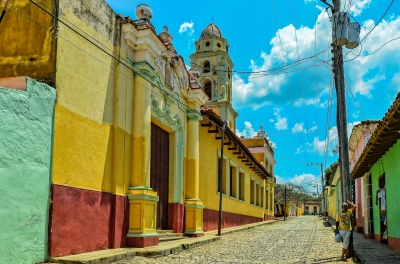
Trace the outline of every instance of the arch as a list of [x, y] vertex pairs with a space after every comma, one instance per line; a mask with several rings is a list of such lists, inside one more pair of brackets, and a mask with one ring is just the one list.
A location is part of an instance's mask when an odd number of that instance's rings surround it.
[[209, 97], [211, 100], [212, 96], [212, 84], [211, 80], [207, 79], [206, 78], [203, 82], [203, 88], [206, 93]]
[[211, 69], [211, 65], [209, 60], [204, 60], [203, 63], [203, 73], [209, 73]]

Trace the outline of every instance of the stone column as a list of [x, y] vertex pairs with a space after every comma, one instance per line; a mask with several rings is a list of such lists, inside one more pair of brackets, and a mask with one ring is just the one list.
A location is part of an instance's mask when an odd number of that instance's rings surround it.
[[135, 63], [135, 67], [140, 69], [140, 75], [135, 75], [134, 81], [133, 124], [133, 130], [132, 135], [133, 139], [132, 160], [132, 173], [130, 181], [130, 187], [127, 195], [129, 199], [130, 206], [129, 223], [129, 229], [127, 237], [127, 245], [134, 247], [145, 247], [157, 245], [159, 240], [156, 230], [156, 221], [157, 203], [159, 198], [156, 193], [150, 187], [150, 168], [151, 136], [151, 84], [148, 80], [153, 79], [152, 68], [149, 64], [143, 62], [141, 63]]
[[203, 119], [199, 114], [193, 111], [189, 111], [187, 114], [188, 123], [187, 124], [187, 177], [186, 188], [185, 211], [185, 234], [189, 236], [204, 236], [203, 228], [203, 209], [205, 207], [199, 198], [199, 121]]

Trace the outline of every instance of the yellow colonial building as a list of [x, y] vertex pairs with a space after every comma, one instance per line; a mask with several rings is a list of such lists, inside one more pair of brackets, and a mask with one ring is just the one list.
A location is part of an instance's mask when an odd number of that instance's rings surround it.
[[237, 114], [232, 105], [232, 70], [234, 66], [229, 54], [229, 44], [215, 24], [207, 25], [195, 45], [197, 50], [191, 57], [191, 69], [187, 70], [183, 59], [175, 49], [167, 26], [159, 34], [151, 22], [152, 12], [149, 6], [139, 5], [136, 10], [137, 18], [119, 16], [102, 0], [84, 1], [68, 0], [32, 2], [16, 0], [9, 3], [7, 15], [2, 22], [5, 31], [0, 36], [4, 43], [14, 43], [2, 49], [0, 61], [0, 77], [29, 76], [56, 88], [57, 96], [54, 114], [51, 170], [51, 205], [49, 209], [48, 256], [55, 257], [103, 249], [129, 246], [144, 247], [158, 244], [160, 231], [165, 230], [190, 236], [202, 236], [204, 232], [216, 229], [219, 209], [218, 164], [222, 163], [222, 191], [223, 228], [262, 221], [273, 217], [274, 200], [273, 151], [265, 137], [261, 141], [264, 154], [252, 152], [246, 142], [235, 135]]

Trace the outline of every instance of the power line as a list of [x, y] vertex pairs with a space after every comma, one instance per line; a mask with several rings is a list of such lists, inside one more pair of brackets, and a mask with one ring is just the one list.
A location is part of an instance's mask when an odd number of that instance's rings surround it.
[[[63, 37], [59, 36], [62, 39], [71, 45], [77, 48], [91, 57], [104, 64], [105, 66], [117, 71], [119, 73], [129, 79], [130, 79], [137, 84], [150, 91], [161, 96], [166, 95], [170, 97], [178, 102], [178, 104], [184, 105], [188, 109], [194, 111], [201, 115], [201, 113], [196, 109], [192, 109], [187, 105], [183, 103], [178, 99], [174, 97], [170, 94], [168, 92], [164, 92], [163, 94], [155, 92], [141, 84], [136, 82], [131, 78], [122, 73], [111, 66], [105, 63], [87, 52], [79, 47], [70, 42]], [[138, 73], [136, 72], [127, 65], [122, 62], [117, 58], [106, 52], [98, 46], [74, 30], [70, 29], [74, 32], [78, 34], [93, 45], [98, 48], [105, 53], [129, 69], [160, 90], [160, 92], [163, 92], [162, 88]], [[27, 18], [41, 26], [43, 29], [48, 30], [47, 28], [29, 16], [22, 13], [18, 8], [14, 7], [14, 9]], [[213, 121], [206, 117], [202, 115], [204, 119], [208, 120], [212, 124], [221, 129], [225, 129]], [[268, 175], [265, 175], [260, 169], [260, 173], [267, 179]], [[234, 140], [228, 132], [227, 135], [230, 139]], [[239, 145], [239, 149], [246, 155], [242, 148]], [[42, 10], [51, 15], [51, 14], [42, 8]], [[261, 164], [260, 165], [264, 170], [265, 168]], [[135, 65], [130, 65], [133, 67]], [[39, 7], [41, 6], [36, 5]], [[189, 102], [194, 105], [193, 103]]]
[[[308, 124], [306, 111], [305, 98], [304, 93], [303, 76], [302, 72], [304, 71], [300, 71], [300, 84], [301, 84], [302, 92], [303, 106], [304, 114], [305, 118], [306, 130], [308, 130]], [[296, 24], [295, 14], [294, 9], [294, 5], [293, 0], [291, 0], [292, 6], [292, 15], [294, 23], [294, 28], [296, 47], [298, 60], [300, 57], [299, 52], [297, 35]], [[310, 144], [310, 139], [308, 133], [307, 135], [307, 139], [309, 144]], [[310, 153], [310, 158], [312, 162], [312, 157]], [[299, 69], [301, 70], [301, 66], [299, 66]]]
[[[277, 30], [279, 40], [281, 49], [282, 56], [284, 61], [284, 64], [286, 64], [286, 59], [284, 54], [283, 47], [280, 35], [278, 23], [275, 10], [274, 1], [275, 0], [271, 0], [273, 12]], [[297, 115], [293, 97], [292, 88], [290, 82], [290, 78], [288, 78], [288, 83], [289, 85], [291, 98], [296, 120], [297, 123], [299, 123]], [[304, 145], [301, 134], [300, 135], [301, 144]], [[305, 159], [307, 160], [306, 154], [304, 152]]]

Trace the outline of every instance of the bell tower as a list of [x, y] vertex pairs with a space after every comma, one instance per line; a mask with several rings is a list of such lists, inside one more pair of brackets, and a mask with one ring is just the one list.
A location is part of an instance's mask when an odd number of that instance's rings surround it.
[[190, 55], [191, 63], [191, 71], [196, 72], [198, 76], [197, 79], [210, 99], [206, 103], [206, 105], [213, 109], [222, 119], [226, 121], [229, 127], [234, 131], [236, 130], [236, 120], [238, 113], [232, 108], [232, 69], [234, 66], [232, 61], [228, 52], [229, 48], [228, 41], [223, 37], [221, 32], [215, 24], [209, 24], [203, 31], [199, 39], [195, 44], [196, 52]]

